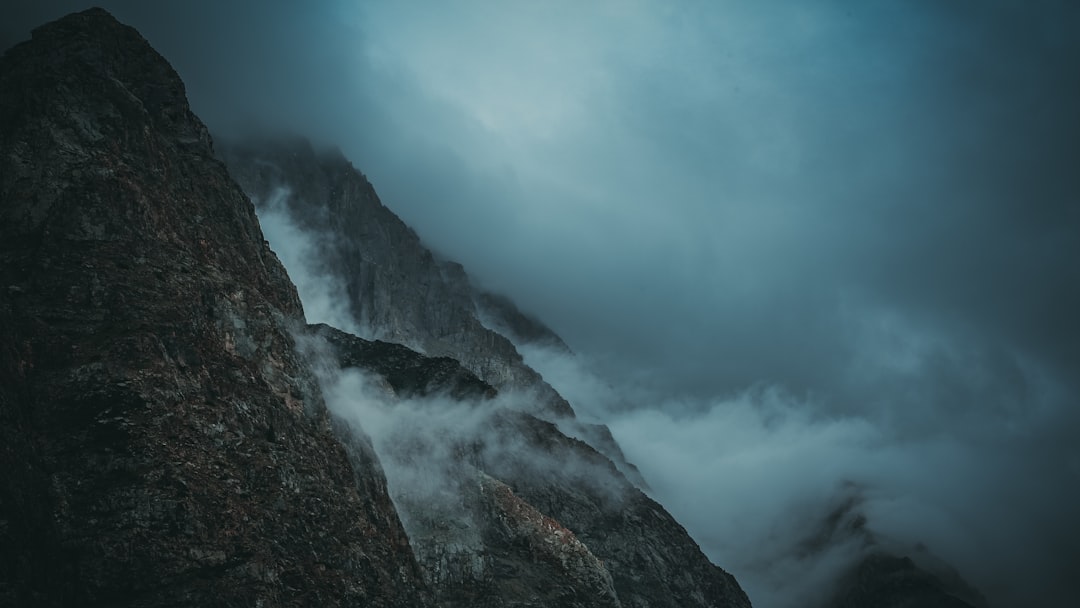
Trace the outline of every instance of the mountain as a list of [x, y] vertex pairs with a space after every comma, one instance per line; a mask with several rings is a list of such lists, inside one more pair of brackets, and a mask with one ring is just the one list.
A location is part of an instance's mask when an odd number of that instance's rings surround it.
[[283, 268], [264, 242], [252, 205], [214, 157], [208, 131], [189, 109], [180, 77], [134, 29], [121, 25], [103, 10], [89, 10], [44, 26], [0, 60], [0, 471], [0, 605], [18, 606], [338, 606], [430, 606], [429, 596], [367, 437], [355, 432], [342, 442], [310, 371], [295, 353], [291, 329], [304, 321], [301, 303]]
[[[568, 352], [563, 341], [540, 323], [523, 315], [510, 301], [473, 288], [462, 266], [439, 258], [424, 246], [417, 234], [382, 204], [370, 182], [335, 149], [318, 151], [299, 137], [224, 143], [217, 151], [261, 213], [281, 213], [319, 244], [307, 261], [327, 280], [343, 286], [352, 325], [363, 327], [376, 338], [407, 344], [429, 356], [449, 356], [504, 398], [476, 404], [464, 416], [478, 419], [470, 427], [417, 430], [446, 403], [412, 403], [422, 411], [397, 423], [396, 434], [376, 439], [393, 495], [420, 563], [441, 602], [450, 606], [744, 606], [750, 604], [732, 576], [710, 563], [682, 526], [631, 482], [638, 477], [606, 427], [578, 421], [570, 404], [525, 363], [511, 340], [483, 324], [481, 317], [542, 341]], [[385, 374], [362, 353], [376, 343], [324, 329], [344, 366]], [[435, 472], [442, 482], [434, 493], [427, 477], [422, 485], [411, 481], [416, 470]], [[572, 547], [575, 559], [549, 551], [553, 547]]]
[[476, 288], [461, 265], [432, 254], [410, 227], [383, 205], [370, 181], [336, 149], [317, 150], [300, 137], [258, 138], [249, 141], [219, 141], [217, 152], [260, 211], [282, 214], [319, 247], [305, 256], [323, 280], [339, 284], [350, 324], [363, 329], [374, 338], [401, 343], [430, 356], [449, 356], [500, 391], [529, 392], [531, 408], [543, 417], [559, 421], [565, 431], [583, 438], [610, 458], [637, 486], [645, 485], [636, 467], [627, 461], [606, 427], [578, 420], [571, 405], [524, 362], [513, 341], [539, 343], [559, 351], [570, 352], [564, 341], [542, 323], [522, 313], [510, 299]]
[[[743, 605], [747, 600], [731, 576], [712, 565], [670, 515], [638, 489], [644, 484], [606, 427], [577, 420], [570, 405], [525, 364], [514, 344], [538, 344], [572, 357], [564, 341], [542, 323], [522, 313], [510, 299], [475, 288], [462, 266], [435, 256], [406, 224], [382, 204], [372, 184], [334, 148], [318, 150], [301, 137], [224, 142], [217, 151], [262, 214], [282, 214], [319, 246], [306, 253], [308, 263], [324, 280], [342, 285], [352, 323], [383, 339], [406, 343], [437, 357], [427, 357], [404, 346], [361, 339], [322, 325], [314, 331], [331, 344], [338, 368], [372, 371], [389, 385], [388, 401], [403, 400], [419, 410], [397, 417], [394, 432], [376, 439], [394, 498], [420, 563], [441, 604], [448, 606], [666, 606]], [[811, 559], [829, 546], [857, 541], [865, 555], [843, 572], [824, 608], [935, 606], [961, 608], [979, 605], [965, 584], [919, 565], [898, 549], [887, 549], [863, 526], [858, 501], [848, 501], [823, 521], [802, 547]], [[414, 399], [441, 393], [478, 401], [466, 415], [484, 420], [468, 428], [419, 429], [447, 403]], [[573, 561], [549, 551], [571, 535], [581, 558]], [[435, 474], [443, 481], [434, 492], [427, 478], [420, 485], [412, 478], [417, 470]], [[524, 402], [498, 403], [498, 394], [526, 391]], [[415, 371], [433, 365], [443, 371], [425, 374]]]
[[[215, 157], [207, 130], [188, 108], [181, 79], [137, 32], [96, 8], [40, 27], [31, 40], [7, 50], [0, 64], [0, 231], [2, 347], [0, 533], [0, 600], [19, 605], [432, 605], [431, 582], [441, 594], [463, 563], [430, 536], [409, 542], [362, 421], [337, 418], [327, 410], [315, 365], [296, 344], [304, 336], [303, 311], [295, 289], [265, 241], [251, 203]], [[525, 464], [510, 458], [475, 469], [463, 498], [474, 511], [492, 568], [450, 592], [495, 605], [621, 605], [615, 590], [627, 589], [627, 605], [678, 605], [681, 592], [697, 594], [699, 605], [748, 605], [731, 578], [706, 560], [681, 527], [640, 492], [630, 495], [626, 513], [596, 507], [602, 490], [546, 466], [531, 477]], [[373, 219], [341, 214], [347, 227], [368, 238], [352, 242], [392, 252], [401, 267], [376, 268], [357, 255], [348, 260], [371, 325], [398, 328], [385, 334], [436, 355], [453, 354], [495, 384], [531, 391], [536, 412], [572, 420], [570, 406], [521, 362], [510, 342], [462, 313], [474, 295], [436, 280], [461, 269], [409, 249], [419, 244], [410, 230], [379, 218], [389, 212], [377, 204]], [[509, 411], [491, 420], [507, 435], [533, 442], [556, 462], [563, 455], [602, 469], [625, 492], [635, 491], [604, 457], [537, 416]], [[396, 271], [402, 295], [425, 272], [434, 286], [424, 300], [379, 301], [387, 293], [371, 288]], [[588, 526], [600, 534], [600, 518], [613, 519], [614, 538], [594, 540], [628, 552], [603, 563], [586, 545]], [[679, 580], [666, 580], [657, 566], [617, 568], [621, 559], [639, 559], [635, 546], [650, 547], [649, 560], [671, 568], [689, 566]], [[354, 196], [374, 198], [373, 190], [339, 162]], [[438, 371], [446, 362], [416, 369], [425, 386], [445, 381]], [[382, 352], [366, 365], [375, 372], [393, 358]], [[446, 559], [451, 572], [433, 572], [431, 559]], [[483, 381], [462, 371], [455, 376], [474, 388]], [[650, 573], [645, 582], [634, 581], [628, 573]], [[438, 339], [415, 343], [432, 329]], [[397, 356], [421, 357], [395, 346]]]
[[805, 563], [828, 560], [827, 552], [834, 547], [860, 548], [857, 557], [837, 574], [825, 599], [820, 605], [824, 608], [856, 608], [869, 606], [879, 608], [987, 608], [985, 598], [948, 565], [934, 556], [922, 545], [909, 546], [873, 533], [867, 526], [867, 517], [862, 513], [866, 502], [865, 489], [854, 483], [846, 483], [835, 499], [835, 504], [816, 525], [809, 526], [809, 533], [798, 542], [797, 555]]
[[900, 557], [894, 554], [877, 552], [863, 558], [845, 574], [839, 583], [840, 590], [829, 605], [836, 608], [857, 608], [867, 606], [882, 608], [969, 608], [985, 604], [980, 595], [957, 578], [949, 579], [931, 572], [908, 557]]
[[539, 403], [556, 416], [574, 416], [568, 403], [524, 363], [510, 339], [484, 326], [476, 316], [473, 290], [461, 265], [438, 258], [422, 244], [416, 233], [381, 203], [371, 183], [336, 149], [317, 152], [302, 138], [261, 139], [245, 142], [222, 142], [218, 151], [233, 176], [258, 206], [280, 205], [301, 230], [314, 234], [321, 244], [318, 256], [324, 272], [342, 280], [350, 316], [377, 338], [403, 344], [431, 356], [451, 356], [495, 387], [536, 390]]
[[[182, 80], [140, 35], [99, 8], [43, 25], [0, 58], [0, 496], [0, 606], [165, 606], [606, 607], [750, 607], [733, 576], [711, 563], [681, 525], [643, 491], [643, 481], [605, 426], [580, 421], [571, 405], [524, 362], [515, 344], [536, 343], [573, 356], [557, 334], [504, 298], [473, 286], [463, 267], [434, 254], [379, 199], [371, 183], [336, 150], [317, 150], [300, 138], [265, 138], [216, 146], [188, 105]], [[941, 579], [905, 557], [874, 551], [840, 580], [834, 606], [963, 606]], [[280, 213], [318, 245], [311, 256], [321, 279], [340, 283], [344, 326], [308, 325], [300, 295], [264, 234], [258, 213]], [[823, 543], [841, 529], [831, 519], [823, 528]]]

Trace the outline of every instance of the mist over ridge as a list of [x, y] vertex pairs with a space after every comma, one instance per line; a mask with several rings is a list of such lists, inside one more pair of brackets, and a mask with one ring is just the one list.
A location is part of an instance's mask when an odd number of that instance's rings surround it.
[[[568, 399], [583, 420], [608, 423], [631, 461], [639, 465], [653, 494], [689, 529], [714, 562], [730, 567], [758, 605], [784, 607], [828, 598], [838, 575], [863, 556], [880, 550], [914, 558], [920, 565], [973, 580], [997, 606], [1037, 597], [1051, 605], [1063, 595], [1067, 558], [1053, 553], [1053, 547], [1069, 529], [1068, 514], [1060, 505], [1031, 502], [1030, 496], [1068, 496], [1069, 463], [1059, 461], [1060, 452], [1030, 443], [1049, 436], [1038, 416], [1068, 409], [1056, 387], [1032, 383], [1031, 396], [1041, 410], [1021, 418], [1007, 408], [1009, 395], [995, 396], [1006, 410], [958, 408], [936, 414], [927, 407], [892, 411], [905, 403], [886, 395], [859, 411], [844, 410], [817, 396], [799, 396], [779, 386], [757, 385], [731, 395], [705, 399], [667, 394], [639, 380], [614, 382], [590, 369], [588, 354], [577, 356], [560, 347], [518, 342], [526, 361]], [[296, 281], [312, 321], [355, 324], [343, 311], [342, 276], [328, 275], [311, 256], [334, 235], [306, 233], [274, 202], [260, 204], [260, 216], [272, 245]], [[428, 405], [416, 410], [383, 410], [373, 436], [385, 442], [378, 429], [397, 428], [396, 437], [407, 437]], [[899, 336], [894, 328], [882, 322], [885, 337], [918, 346], [916, 336]], [[888, 354], [893, 366], [918, 360], [919, 351]], [[1020, 565], [1006, 548], [1019, 545], [1033, 548]], [[884, 363], [872, 359], [858, 371], [883, 373]], [[377, 407], [377, 399], [363, 397], [362, 408]], [[976, 379], [983, 369], [965, 371]], [[430, 449], [446, 450], [439, 440]], [[829, 520], [841, 516], [837, 529]]]

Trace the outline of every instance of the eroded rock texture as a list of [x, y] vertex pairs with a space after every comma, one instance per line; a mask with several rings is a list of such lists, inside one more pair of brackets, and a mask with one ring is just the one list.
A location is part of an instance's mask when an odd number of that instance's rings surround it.
[[387, 409], [376, 445], [387, 471], [392, 494], [427, 579], [434, 587], [440, 604], [449, 607], [565, 606], [569, 607], [620, 606], [628, 607], [749, 606], [749, 602], [731, 575], [710, 563], [683, 528], [660, 506], [631, 484], [608, 458], [583, 441], [565, 435], [556, 424], [538, 417], [534, 410], [502, 395], [448, 358], [429, 358], [399, 346], [364, 340], [322, 325], [312, 331], [330, 345], [344, 373], [359, 369], [383, 382], [374, 388], [351, 385], [358, 395], [332, 391], [346, 418], [350, 401]]
[[533, 370], [526, 365], [510, 340], [484, 326], [477, 317], [473, 290], [463, 268], [457, 263], [438, 259], [424, 246], [414, 231], [383, 205], [370, 182], [336, 150], [316, 151], [302, 139], [264, 139], [223, 145], [218, 149], [233, 176], [260, 208], [279, 204], [302, 230], [314, 235], [320, 244], [318, 259], [323, 271], [343, 281], [351, 315], [377, 339], [403, 344], [427, 355], [452, 357], [483, 380], [501, 390], [527, 390], [537, 394], [537, 405], [553, 416], [573, 417], [572, 408]]
[[41, 27], [0, 59], [0, 472], [0, 606], [426, 606], [425, 586], [367, 440], [358, 434], [344, 446], [336, 440], [315, 380], [295, 355], [290, 329], [303, 320], [298, 295], [263, 239], [252, 205], [213, 155], [207, 130], [189, 109], [181, 79], [139, 34], [100, 10], [89, 10]]
[[381, 202], [370, 182], [335, 149], [316, 150], [302, 138], [260, 138], [218, 146], [221, 157], [261, 212], [283, 212], [318, 245], [310, 260], [321, 275], [341, 282], [344, 298], [357, 325], [381, 340], [399, 343], [430, 356], [448, 356], [500, 391], [530, 394], [529, 406], [541, 417], [558, 420], [569, 433], [583, 437], [615, 462], [634, 483], [645, 486], [639, 472], [625, 457], [606, 427], [577, 420], [571, 405], [525, 363], [510, 338], [536, 343], [569, 355], [569, 348], [552, 330], [521, 312], [509, 299], [475, 289], [461, 264], [437, 258], [422, 243], [416, 233]]

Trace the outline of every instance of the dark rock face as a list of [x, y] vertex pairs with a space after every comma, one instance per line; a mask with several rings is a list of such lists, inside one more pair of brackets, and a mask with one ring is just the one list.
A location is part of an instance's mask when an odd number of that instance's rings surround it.
[[[549, 445], [530, 447], [519, 442], [523, 424], [541, 424], [539, 435], [566, 439], [551, 426], [525, 413], [491, 407], [496, 391], [452, 359], [426, 357], [402, 346], [360, 339], [326, 326], [312, 326], [312, 335], [330, 346], [341, 368], [375, 373], [391, 394], [384, 397], [419, 398], [423, 409], [394, 429], [381, 429], [380, 446], [390, 476], [398, 481], [390, 487], [441, 606], [485, 606], [620, 607], [609, 573], [601, 562], [571, 531], [521, 498], [507, 483], [483, 472], [499, 461], [503, 480], [521, 478], [523, 461], [534, 468], [529, 456], [560, 457]], [[464, 418], [475, 418], [481, 422], [467, 431], [438, 421], [428, 429], [418, 417], [437, 416], [448, 403], [463, 408]], [[383, 398], [391, 409], [407, 408], [407, 404]], [[400, 471], [423, 472], [418, 481]], [[425, 396], [444, 397], [443, 401], [423, 402]], [[504, 441], [516, 442], [511, 450], [500, 444]], [[427, 435], [433, 429], [439, 438]]]
[[325, 325], [310, 326], [312, 335], [329, 343], [340, 358], [338, 363], [341, 367], [362, 369], [374, 372], [385, 379], [398, 395], [408, 397], [444, 393], [456, 399], [495, 397], [496, 390], [464, 368], [454, 359], [447, 357], [425, 357], [402, 345], [379, 341], [365, 340]]
[[[391, 482], [391, 491], [426, 576], [443, 606], [564, 606], [571, 607], [618, 606], [749, 606], [749, 602], [731, 575], [711, 564], [684, 530], [665, 510], [626, 480], [609, 459], [583, 441], [566, 436], [555, 424], [501, 403], [489, 386], [449, 359], [426, 357], [403, 347], [360, 339], [326, 326], [316, 326], [313, 333], [331, 344], [341, 368], [359, 368], [383, 378], [393, 394], [384, 397], [390, 408], [418, 408], [403, 416], [396, 427], [383, 430], [376, 443]], [[415, 401], [394, 405], [394, 398], [442, 394], [465, 396], [463, 410], [425, 428], [425, 419], [442, 415], [446, 401]], [[474, 419], [469, 425], [454, 425], [456, 418]]]
[[32, 40], [9, 49], [0, 62], [0, 472], [0, 605], [85, 606], [428, 606], [425, 586], [368, 441], [356, 433], [345, 446], [336, 440], [315, 379], [295, 354], [290, 329], [303, 320], [299, 300], [281, 265], [265, 244], [252, 206], [213, 155], [207, 130], [188, 108], [182, 83], [171, 68], [135, 31], [92, 9], [37, 29]]
[[539, 320], [521, 311], [514, 302], [505, 296], [477, 289], [474, 298], [479, 316], [485, 321], [485, 325], [492, 328], [511, 339], [516, 344], [539, 344], [568, 354], [572, 351], [557, 334]]
[[485, 463], [492, 475], [508, 481], [519, 496], [569, 529], [605, 564], [623, 606], [647, 607], [724, 606], [749, 606], [750, 602], [732, 576], [710, 562], [680, 524], [657, 503], [626, 481], [609, 459], [584, 442], [563, 435], [553, 424], [527, 415], [510, 419], [509, 432], [523, 439], [532, 451], [550, 454], [551, 460], [539, 463], [529, 460], [529, 449], [517, 457], [493, 459]]
[[916, 564], [912, 559], [883, 553], [873, 553], [858, 562], [839, 583], [840, 589], [835, 599], [829, 604], [831, 608], [859, 608], [869, 606], [877, 608], [972, 608], [983, 603], [977, 593], [958, 580], [946, 581]]
[[807, 564], [827, 558], [826, 554], [830, 549], [843, 546], [854, 549], [857, 556], [832, 584], [826, 599], [814, 603], [825, 608], [855, 608], [859, 607], [894, 608], [986, 608], [985, 599], [965, 581], [954, 569], [935, 557], [923, 545], [903, 546], [893, 542], [886, 542], [868, 528], [868, 518], [862, 513], [865, 502], [864, 489], [857, 484], [849, 482], [840, 487], [835, 504], [796, 546], [796, 555]]
[[305, 140], [272, 140], [220, 145], [218, 150], [232, 175], [260, 208], [280, 200], [300, 228], [319, 235], [325, 246], [320, 253], [326, 272], [343, 279], [352, 316], [379, 339], [399, 343], [428, 355], [452, 357], [483, 380], [500, 390], [527, 390], [537, 393], [537, 404], [551, 416], [574, 417], [571, 407], [533, 370], [526, 366], [510, 339], [485, 327], [477, 317], [473, 290], [462, 266], [436, 257], [421, 242], [416, 233], [381, 203], [371, 183], [336, 150], [316, 153]]

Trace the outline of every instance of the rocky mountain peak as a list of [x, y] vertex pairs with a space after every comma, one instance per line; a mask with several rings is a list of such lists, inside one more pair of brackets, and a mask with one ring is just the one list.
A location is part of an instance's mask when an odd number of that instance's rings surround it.
[[401, 343], [431, 356], [452, 356], [486, 382], [502, 390], [529, 390], [538, 394], [538, 404], [552, 416], [573, 418], [573, 409], [537, 373], [526, 365], [511, 340], [481, 323], [475, 303], [475, 291], [461, 265], [439, 258], [423, 244], [416, 233], [383, 204], [370, 181], [335, 150], [317, 151], [308, 141], [287, 136], [270, 142], [264, 138], [220, 144], [219, 152], [231, 173], [260, 209], [281, 204], [291, 221], [321, 243], [317, 258], [319, 271], [342, 281], [351, 317], [377, 339]]
[[97, 8], [43, 26], [0, 58], [0, 470], [0, 606], [337, 605], [425, 606], [430, 599], [367, 438], [355, 432], [340, 441], [313, 376], [294, 348], [293, 330], [304, 321], [299, 299], [283, 268], [265, 243], [253, 207], [215, 158], [205, 126], [190, 112], [177, 73], [133, 30]]
[[[306, 140], [267, 138], [219, 147], [220, 160], [205, 126], [191, 111], [178, 73], [138, 33], [99, 8], [43, 25], [0, 57], [0, 471], [0, 606], [225, 606], [524, 607], [746, 608], [751, 604], [734, 577], [709, 561], [683, 527], [647, 494], [607, 427], [578, 422], [570, 405], [524, 362], [514, 342], [542, 342], [569, 354], [560, 337], [506, 299], [476, 290], [462, 266], [433, 254], [379, 199], [372, 184], [337, 149], [314, 149]], [[325, 325], [307, 326], [298, 291], [267, 242], [255, 210], [276, 201], [301, 229], [324, 237], [319, 270], [341, 279], [349, 316], [365, 337]], [[836, 605], [907, 606], [930, 597], [960, 607], [947, 586], [905, 559], [874, 554], [853, 569]], [[848, 529], [828, 518], [822, 539]]]
[[[200, 146], [203, 152], [209, 150], [211, 143], [205, 127], [190, 111], [183, 82], [175, 71], [134, 28], [120, 23], [102, 8], [93, 8], [41, 26], [32, 31], [32, 40], [7, 50], [13, 65], [32, 66], [36, 83], [50, 82], [59, 85], [51, 97], [58, 104], [70, 101], [82, 84], [97, 87], [111, 97], [113, 108], [127, 120], [142, 118], [152, 123], [156, 131], [173, 133], [183, 144]], [[19, 97], [18, 92], [9, 90], [10, 99], [5, 99], [5, 107], [13, 110], [11, 101]], [[33, 54], [32, 64], [26, 61]]]

